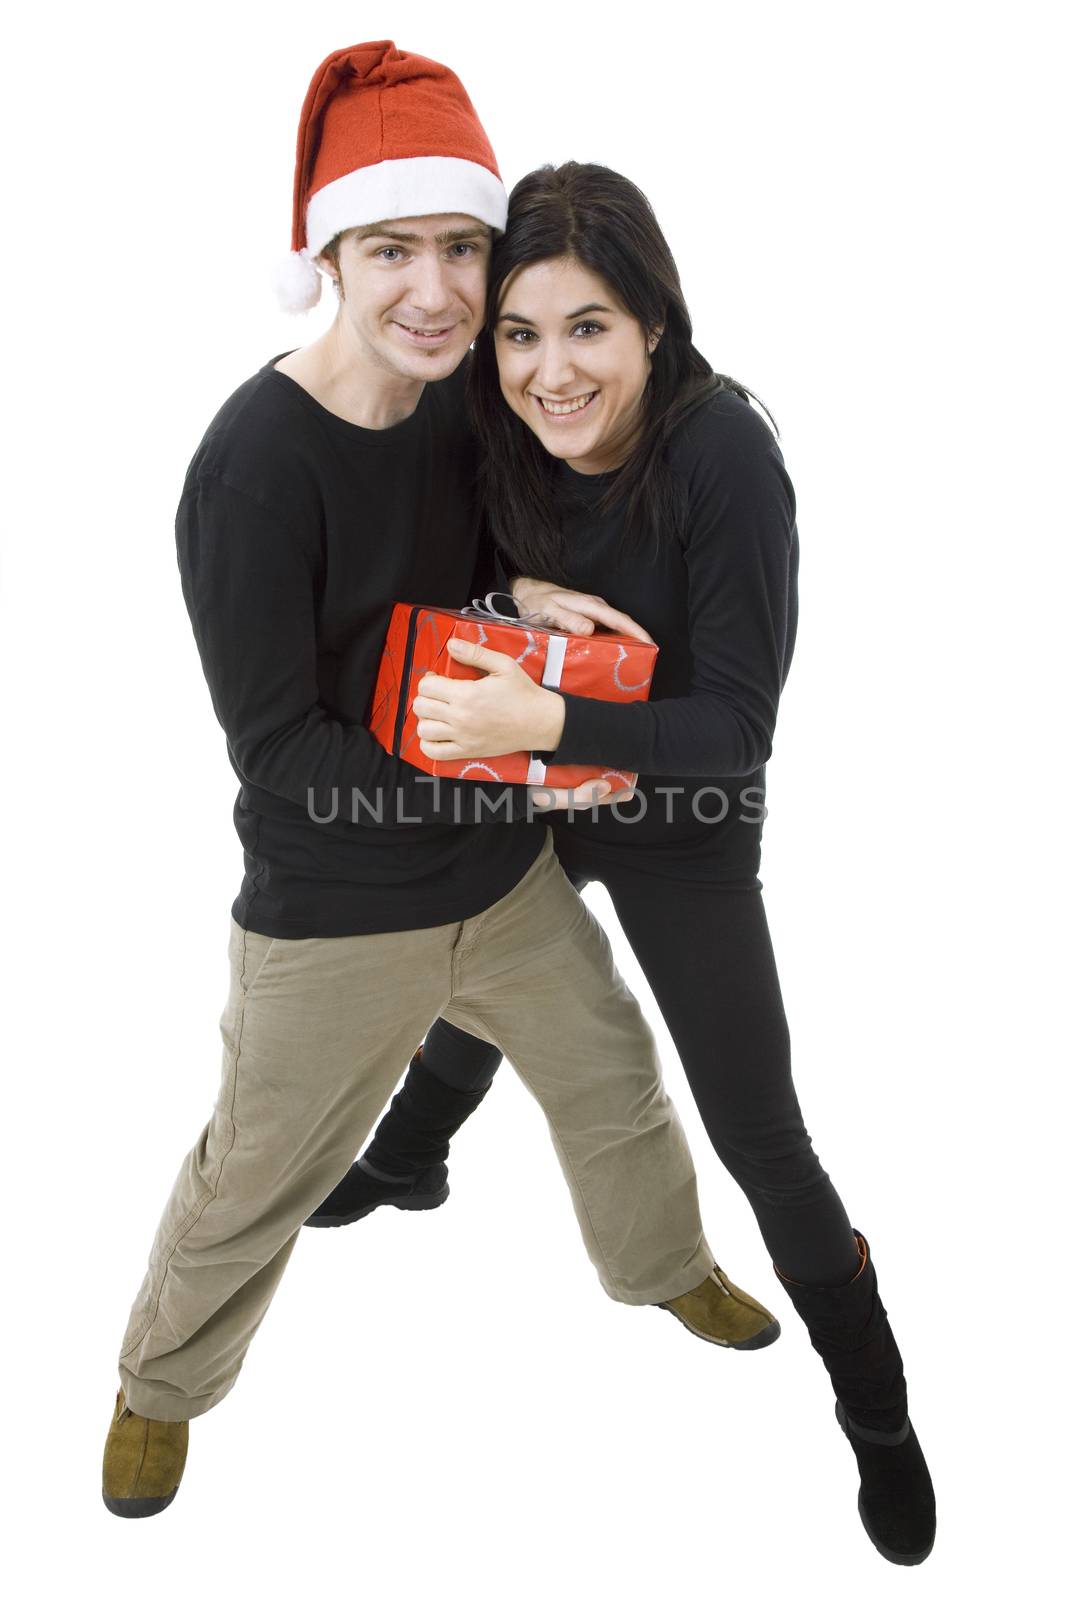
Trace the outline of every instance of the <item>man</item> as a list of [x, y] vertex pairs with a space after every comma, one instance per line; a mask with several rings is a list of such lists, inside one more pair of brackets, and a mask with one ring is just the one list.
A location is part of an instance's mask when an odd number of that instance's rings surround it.
[[[120, 1388], [104, 1452], [104, 1501], [116, 1515], [151, 1516], [174, 1499], [185, 1461], [189, 1424], [231, 1389], [305, 1220], [342, 1177], [427, 1028], [440, 1014], [503, 1049], [546, 1112], [588, 1249], [608, 1295], [627, 1304], [669, 1304], [693, 1330], [712, 1338], [699, 1298], [715, 1266], [701, 1229], [689, 1148], [660, 1081], [651, 1033], [614, 969], [606, 939], [562, 875], [547, 831], [515, 804], [527, 791], [429, 780], [382, 750], [362, 725], [393, 601], [420, 596], [449, 607], [468, 600], [479, 554], [471, 514], [472, 459], [463, 406], [463, 357], [482, 323], [490, 231], [503, 228], [507, 201], [489, 145], [463, 88], [446, 68], [379, 42], [335, 52], [318, 68], [305, 101], [298, 140], [289, 305], [308, 306], [318, 297], [317, 257], [340, 290], [337, 319], [322, 339], [265, 366], [231, 395], [210, 426], [189, 468], [175, 526], [183, 588], [216, 713], [241, 783], [234, 819], [245, 850], [245, 878], [233, 909], [221, 1087], [212, 1117], [179, 1170], [120, 1349]], [[768, 1329], [771, 1315], [740, 1296], [730, 1309]]]

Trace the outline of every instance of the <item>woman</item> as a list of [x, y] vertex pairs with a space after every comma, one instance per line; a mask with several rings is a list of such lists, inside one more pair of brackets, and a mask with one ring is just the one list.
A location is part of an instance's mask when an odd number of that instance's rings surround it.
[[[528, 747], [561, 762], [596, 762], [641, 773], [636, 797], [622, 807], [551, 819], [559, 858], [576, 886], [603, 882], [664, 1016], [715, 1150], [750, 1202], [779, 1279], [805, 1323], [837, 1395], [837, 1417], [858, 1459], [862, 1522], [880, 1554], [898, 1564], [915, 1564], [930, 1554], [935, 1530], [934, 1491], [908, 1412], [903, 1366], [878, 1293], [870, 1255], [812, 1148], [792, 1083], [789, 1036], [758, 879], [764, 770], [795, 639], [797, 552], [793, 491], [776, 443], [742, 385], [716, 375], [695, 348], [674, 261], [646, 200], [628, 180], [600, 166], [572, 163], [528, 174], [511, 196], [507, 233], [493, 251], [485, 332], [476, 343], [471, 374], [471, 411], [484, 448], [484, 507], [519, 605], [572, 632], [636, 615], [660, 649], [649, 704], [611, 704], [543, 690], [501, 653], [456, 643], [451, 653], [488, 673], [476, 682], [425, 676], [414, 704], [424, 751], [443, 758], [482, 759]], [[366, 1154], [320, 1210], [317, 1222], [353, 1220], [383, 1202], [423, 1208], [444, 1201], [448, 1139], [487, 1091], [500, 1056], [487, 1046], [440, 1021], [432, 1030]]]

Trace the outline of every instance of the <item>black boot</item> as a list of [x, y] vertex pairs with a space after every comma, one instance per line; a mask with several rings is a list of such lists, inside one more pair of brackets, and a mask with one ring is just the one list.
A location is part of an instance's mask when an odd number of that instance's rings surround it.
[[429, 1209], [444, 1203], [449, 1194], [446, 1163], [451, 1138], [481, 1102], [492, 1083], [473, 1091], [460, 1090], [444, 1082], [423, 1065], [421, 1045], [411, 1062], [403, 1084], [384, 1115], [367, 1150], [304, 1224], [313, 1227], [337, 1226], [361, 1219], [379, 1206], [389, 1204], [404, 1210]]
[[425, 1066], [421, 1045], [413, 1057], [403, 1083], [380, 1122], [364, 1155], [371, 1167], [383, 1175], [406, 1178], [448, 1160], [450, 1140], [483, 1100], [492, 1082], [473, 1090], [460, 1089], [446, 1082]]
[[345, 1225], [360, 1219], [382, 1205], [390, 1205], [403, 1210], [420, 1210], [436, 1208], [448, 1198], [447, 1168], [442, 1162], [405, 1179], [384, 1178], [367, 1169], [361, 1157], [303, 1225], [311, 1227], [328, 1227]]
[[901, 1358], [880, 1297], [866, 1239], [856, 1231], [861, 1266], [851, 1281], [837, 1288], [800, 1285], [774, 1270], [808, 1329], [812, 1345], [823, 1360], [837, 1398], [836, 1416], [854, 1451], [860, 1473], [859, 1514], [867, 1534], [881, 1555], [895, 1564], [916, 1565], [928, 1557], [934, 1542], [936, 1524], [934, 1491], [923, 1453], [908, 1416], [906, 1383]]

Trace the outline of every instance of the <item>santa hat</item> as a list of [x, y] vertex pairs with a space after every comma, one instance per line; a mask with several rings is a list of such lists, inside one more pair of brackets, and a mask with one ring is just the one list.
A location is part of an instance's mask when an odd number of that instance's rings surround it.
[[506, 225], [507, 199], [493, 152], [465, 90], [451, 70], [433, 61], [398, 49], [390, 40], [347, 47], [330, 54], [314, 74], [302, 107], [296, 151], [291, 252], [276, 274], [275, 287], [283, 310], [306, 311], [319, 301], [322, 280], [314, 259], [331, 239], [346, 229], [405, 217], [452, 213], [467, 214], [500, 231]]

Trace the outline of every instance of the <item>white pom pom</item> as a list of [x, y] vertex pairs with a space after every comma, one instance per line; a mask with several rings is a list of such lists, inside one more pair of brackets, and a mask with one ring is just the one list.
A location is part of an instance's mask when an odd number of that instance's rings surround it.
[[322, 278], [307, 247], [298, 252], [291, 252], [275, 269], [273, 286], [281, 308], [293, 314], [308, 311], [317, 304], [320, 298]]

